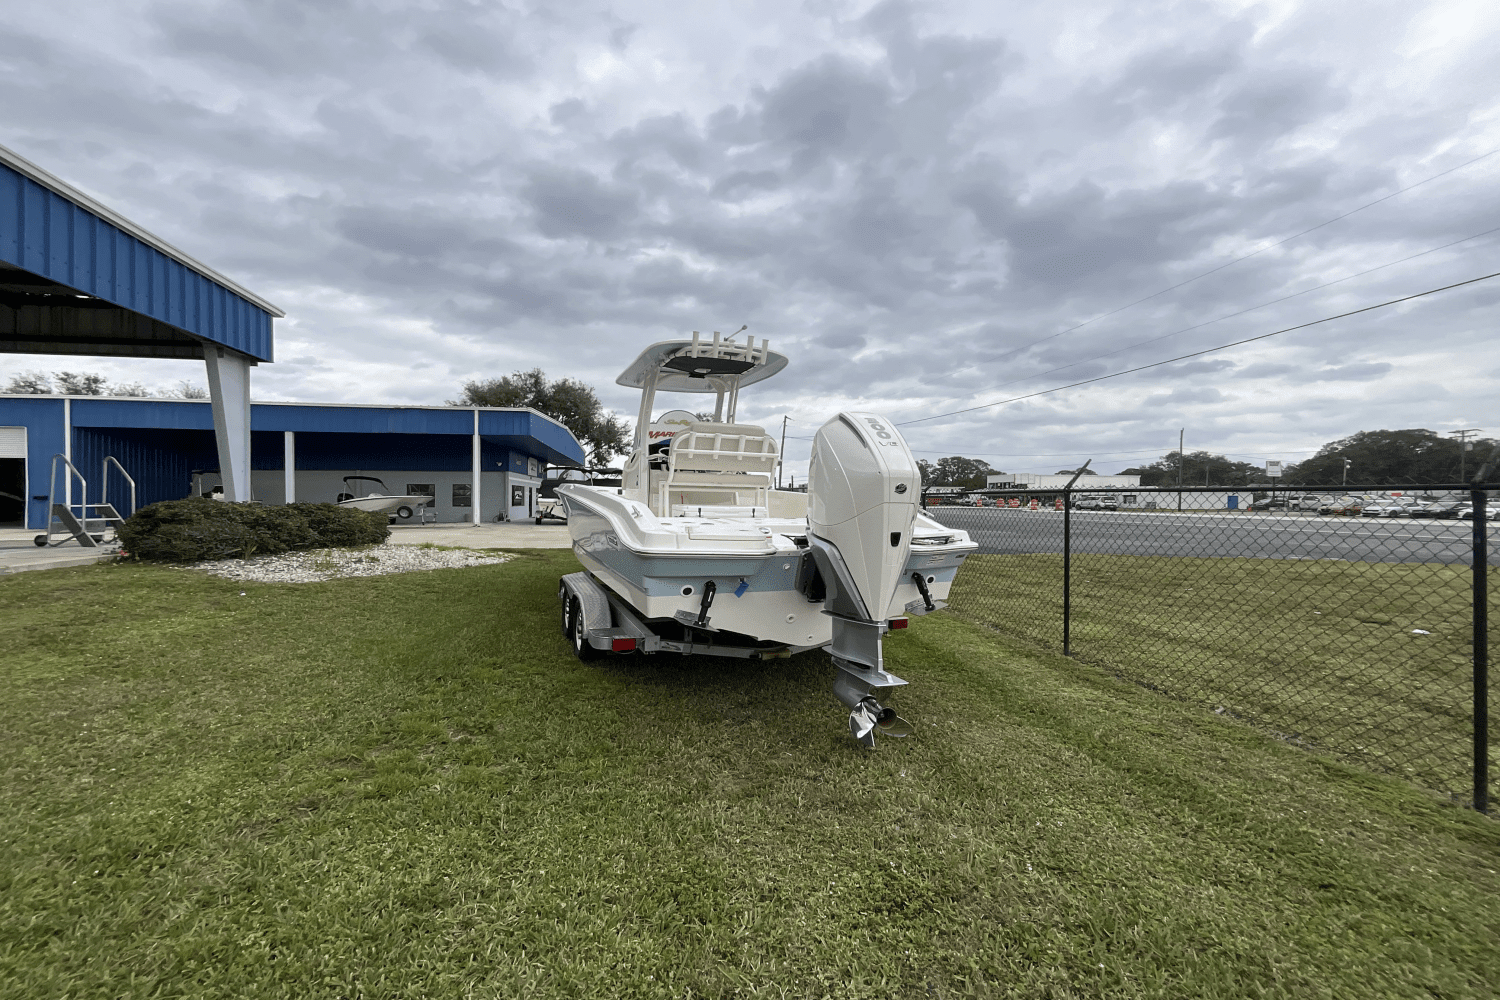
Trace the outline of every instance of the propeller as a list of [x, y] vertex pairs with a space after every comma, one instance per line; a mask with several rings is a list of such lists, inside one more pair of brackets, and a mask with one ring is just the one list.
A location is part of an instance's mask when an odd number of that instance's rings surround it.
[[893, 709], [881, 706], [873, 696], [867, 696], [856, 705], [849, 717], [849, 725], [852, 736], [867, 748], [874, 749], [876, 733], [894, 737], [907, 737], [915, 731], [912, 724], [898, 716]]

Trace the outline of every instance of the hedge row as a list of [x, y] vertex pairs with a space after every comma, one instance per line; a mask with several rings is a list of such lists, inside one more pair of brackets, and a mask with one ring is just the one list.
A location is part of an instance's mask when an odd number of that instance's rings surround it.
[[299, 503], [277, 506], [232, 503], [202, 498], [160, 502], [140, 509], [120, 526], [117, 534], [126, 555], [146, 560], [184, 562], [281, 553], [291, 550], [342, 547], [381, 543], [390, 536], [387, 516], [324, 503]]

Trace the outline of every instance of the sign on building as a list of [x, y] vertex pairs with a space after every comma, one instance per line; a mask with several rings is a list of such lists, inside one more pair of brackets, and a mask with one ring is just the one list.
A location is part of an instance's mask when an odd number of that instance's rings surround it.
[[1267, 460], [1266, 465], [1266, 473], [1269, 478], [1282, 478], [1282, 461], [1278, 460]]

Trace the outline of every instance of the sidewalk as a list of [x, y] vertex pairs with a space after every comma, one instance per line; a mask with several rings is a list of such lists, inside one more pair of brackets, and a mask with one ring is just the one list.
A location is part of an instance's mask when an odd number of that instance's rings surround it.
[[[393, 525], [388, 545], [432, 545], [480, 549], [571, 548], [571, 540], [566, 525], [511, 522], [478, 526], [470, 524]], [[85, 549], [69, 536], [54, 534], [54, 541], [66, 538], [59, 546], [37, 547], [34, 540], [40, 531], [20, 528], [0, 528], [0, 575], [11, 573], [90, 564], [113, 558], [119, 548], [111, 542], [96, 549]]]
[[53, 540], [67, 539], [57, 546], [37, 547], [33, 539], [43, 532], [21, 528], [0, 528], [0, 575], [17, 572], [90, 564], [114, 557], [118, 547], [108, 543], [96, 549], [85, 549], [69, 536], [55, 533]]

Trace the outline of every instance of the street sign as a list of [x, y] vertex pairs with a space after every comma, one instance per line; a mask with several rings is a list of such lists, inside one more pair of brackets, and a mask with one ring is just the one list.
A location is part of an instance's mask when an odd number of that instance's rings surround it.
[[1268, 460], [1266, 463], [1266, 473], [1269, 478], [1282, 478], [1282, 462], [1278, 460]]

